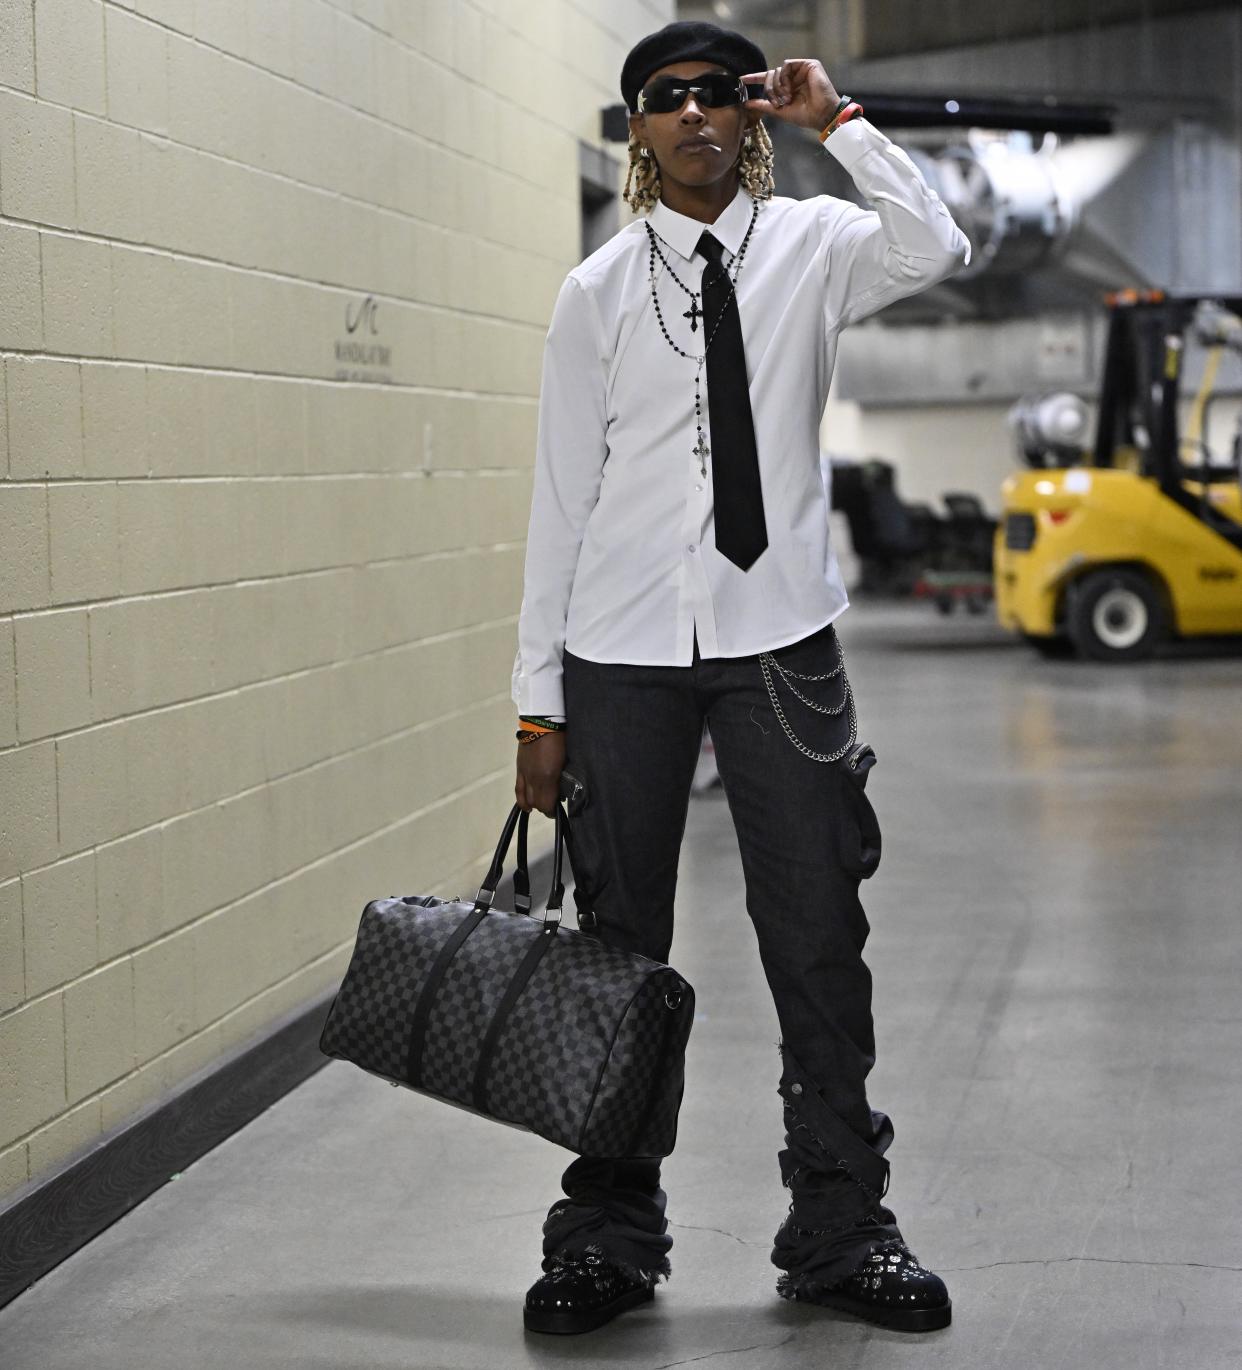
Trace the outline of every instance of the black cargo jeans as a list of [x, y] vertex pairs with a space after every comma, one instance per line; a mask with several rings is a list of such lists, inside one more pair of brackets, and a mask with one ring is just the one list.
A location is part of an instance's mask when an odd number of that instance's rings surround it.
[[[567, 769], [585, 782], [589, 799], [572, 824], [575, 882], [594, 910], [603, 941], [667, 963], [671, 948], [678, 861], [705, 718], [738, 841], [747, 903], [777, 1015], [786, 1147], [777, 1153], [782, 1182], [791, 1192], [789, 1212], [776, 1235], [771, 1260], [782, 1270], [777, 1289], [788, 1298], [796, 1284], [836, 1282], [872, 1251], [901, 1238], [893, 1213], [883, 1205], [892, 1125], [866, 1101], [865, 1078], [875, 1062], [870, 972], [861, 955], [870, 928], [859, 900], [859, 886], [880, 864], [880, 830], [864, 788], [871, 753], [860, 768], [808, 758], [788, 738], [772, 706], [758, 656], [701, 659], [696, 638], [692, 664], [684, 667], [597, 663], [563, 652]], [[610, 1159], [579, 1155], [562, 1174], [564, 1197], [553, 1203], [543, 1227], [543, 1268], [555, 1251], [602, 1253], [630, 1271], [667, 1278], [671, 1245], [658, 1158]], [[843, 703], [844, 671], [827, 680], [789, 682], [772, 670], [773, 686], [794, 734], [816, 753], [833, 754], [848, 741], [848, 711], [821, 713], [791, 692], [831, 709]], [[791, 673], [825, 675], [840, 662], [836, 631], [830, 624], [770, 655]]]

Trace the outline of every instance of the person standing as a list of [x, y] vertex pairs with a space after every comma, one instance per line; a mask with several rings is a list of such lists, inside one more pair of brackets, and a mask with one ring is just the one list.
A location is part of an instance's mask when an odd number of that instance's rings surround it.
[[[619, 83], [630, 114], [630, 172], [624, 196], [638, 217], [567, 274], [555, 303], [544, 354], [532, 499], [512, 690], [519, 717], [515, 800], [553, 815], [563, 769], [585, 782], [586, 803], [571, 821], [576, 894], [606, 943], [665, 962], [670, 955], [678, 858], [705, 719], [741, 852], [746, 902], [778, 1017], [785, 1141], [777, 1162], [792, 1199], [771, 1253], [781, 1297], [820, 1303], [893, 1328], [921, 1332], [949, 1324], [952, 1306], [943, 1281], [917, 1263], [885, 1202], [892, 1122], [868, 1104], [864, 1081], [875, 1060], [870, 975], [861, 953], [869, 928], [857, 892], [880, 862], [880, 828], [864, 789], [875, 752], [858, 738], [854, 701], [833, 622], [849, 604], [831, 545], [818, 435], [840, 330], [968, 264], [971, 246], [909, 158], [837, 91], [819, 60], [788, 59], [769, 70], [762, 50], [742, 34], [709, 23], [678, 21], [642, 39], [625, 58]], [[583, 1332], [646, 1300], [672, 1269], [659, 1158], [574, 1157], [543, 1225], [543, 1276], [526, 1292], [525, 1327], [544, 1332]], [[776, 195], [764, 114], [815, 131], [875, 210], [826, 195], [797, 199]]]

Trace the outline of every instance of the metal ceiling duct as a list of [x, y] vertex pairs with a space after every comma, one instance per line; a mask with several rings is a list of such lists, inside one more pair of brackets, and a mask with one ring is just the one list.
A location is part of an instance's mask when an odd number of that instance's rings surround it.
[[[1162, 289], [1175, 294], [1242, 294], [1242, 232], [1236, 207], [1242, 200], [1242, 161], [1236, 148], [1208, 124], [1181, 118], [1155, 131], [1061, 140], [1047, 134], [1037, 147], [1028, 133], [1005, 136], [979, 131], [932, 146], [925, 134], [920, 147], [897, 131], [893, 140], [903, 146], [972, 241], [972, 264], [938, 286], [889, 306], [868, 323], [850, 332], [838, 360], [840, 396], [867, 405], [1000, 401], [1051, 387], [1090, 396], [1098, 384], [1105, 293], [1129, 287]], [[823, 155], [809, 167], [820, 176], [820, 190], [862, 202], [845, 174], [827, 187]], [[937, 325], [935, 347], [928, 347], [928, 324]]]
[[955, 276], [959, 284], [989, 272], [1016, 273], [1036, 268], [1049, 262], [1073, 221], [1076, 204], [1059, 184], [1051, 157], [1033, 150], [1028, 137], [988, 138], [976, 136], [934, 155], [919, 154], [924, 176], [936, 190], [972, 243], [972, 262]]
[[[1097, 308], [1103, 292], [1128, 287], [1156, 287], [1172, 291], [1236, 293], [1242, 286], [1242, 233], [1236, 208], [1242, 201], [1242, 163], [1235, 148], [1205, 123], [1180, 118], [1158, 130], [1064, 140], [1046, 133], [1038, 143], [1029, 133], [970, 130], [933, 143], [924, 131], [917, 140], [892, 132], [972, 242], [972, 263], [944, 284], [884, 310], [883, 321], [1027, 317], [1042, 309]], [[827, 192], [865, 205], [849, 177], [819, 152], [782, 137], [777, 160], [782, 193], [801, 195]]]
[[[1169, 137], [1129, 133], [1064, 143], [1048, 134], [1037, 149], [1028, 135], [990, 136], [977, 132], [937, 153], [911, 153], [973, 244], [972, 263], [956, 276], [959, 287], [984, 278], [1042, 275], [1045, 291], [1058, 284], [1068, 293], [1096, 298], [1100, 291], [1132, 285], [1168, 285], [1157, 235], [1137, 233], [1127, 220], [1141, 221], [1161, 199], [1160, 181], [1165, 167], [1160, 144]], [[996, 316], [986, 291], [979, 298], [981, 312]]]

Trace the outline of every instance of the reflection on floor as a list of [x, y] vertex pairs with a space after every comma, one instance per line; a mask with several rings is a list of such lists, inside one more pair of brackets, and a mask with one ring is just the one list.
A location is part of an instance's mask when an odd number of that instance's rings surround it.
[[927, 610], [856, 606], [839, 624], [865, 737], [880, 757], [867, 788], [884, 827], [884, 859], [866, 894], [879, 1054], [870, 1093], [896, 1122], [891, 1200], [916, 1255], [947, 1278], [956, 1304], [953, 1327], [924, 1337], [902, 1336], [776, 1298], [768, 1244], [787, 1206], [774, 1159], [780, 1140], [776, 1022], [744, 908], [738, 851], [719, 786], [694, 797], [681, 868], [674, 961], [699, 995], [678, 1149], [665, 1166], [675, 1274], [651, 1304], [579, 1339], [523, 1333], [521, 1295], [538, 1273], [539, 1226], [569, 1153], [333, 1064], [170, 1184], [0, 1313], [5, 1370], [406, 1367], [502, 1367], [562, 1362], [648, 1369], [689, 1363], [767, 1368], [944, 1366], [956, 1370], [1145, 1370], [1236, 1366], [1242, 1338], [1242, 1015], [1239, 1011], [1242, 776], [1242, 655], [1181, 654], [1133, 670], [1039, 660], [984, 621], [938, 620]]

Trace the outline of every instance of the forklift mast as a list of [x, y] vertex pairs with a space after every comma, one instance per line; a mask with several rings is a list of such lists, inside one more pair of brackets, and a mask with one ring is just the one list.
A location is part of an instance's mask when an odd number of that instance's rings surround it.
[[[1171, 297], [1162, 292], [1128, 290], [1106, 296], [1110, 316], [1092, 464], [1096, 467], [1112, 467], [1118, 446], [1132, 446], [1141, 452], [1142, 475], [1155, 480], [1164, 494], [1235, 546], [1242, 547], [1242, 526], [1217, 510], [1206, 496], [1206, 479], [1200, 496], [1187, 489], [1184, 481], [1199, 479], [1201, 474], [1184, 466], [1180, 458], [1179, 409], [1181, 373], [1186, 332], [1202, 299], [1213, 299], [1236, 313], [1242, 313], [1242, 298], [1194, 295]], [[1140, 424], [1147, 442], [1135, 442]]]

